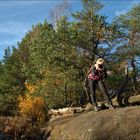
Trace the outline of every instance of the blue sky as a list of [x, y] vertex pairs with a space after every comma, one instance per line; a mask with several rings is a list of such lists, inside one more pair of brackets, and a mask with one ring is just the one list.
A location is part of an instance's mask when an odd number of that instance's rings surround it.
[[[32, 0], [14, 0], [4, 1], [0, 0], [0, 59], [2, 59], [4, 53], [4, 49], [8, 46], [12, 46], [15, 45], [16, 47], [17, 42], [22, 40], [28, 30], [30, 30], [32, 26], [40, 22], [43, 22], [46, 18], [49, 19], [49, 13], [50, 11], [54, 6], [63, 2], [63, 0], [40, 0], [42, 1]], [[108, 16], [108, 21], [111, 22], [114, 18], [114, 17], [127, 12], [131, 7], [140, 2], [140, 0], [98, 0], [101, 1], [104, 5], [104, 6], [101, 11], [102, 14]], [[81, 9], [82, 8], [81, 1], [79, 0], [69, 0], [69, 2], [71, 6], [71, 11], [76, 11]]]

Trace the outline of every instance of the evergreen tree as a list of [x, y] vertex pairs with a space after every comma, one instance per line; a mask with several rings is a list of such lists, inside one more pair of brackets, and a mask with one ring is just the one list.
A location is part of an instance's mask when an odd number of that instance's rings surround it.
[[137, 63], [137, 59], [139, 59], [140, 53], [139, 35], [140, 31], [140, 27], [139, 23], [140, 19], [139, 8], [140, 10], [140, 5], [138, 4], [139, 5], [135, 5], [130, 11], [125, 14], [121, 15], [122, 16], [117, 17], [116, 22], [118, 25], [120, 29], [120, 30], [124, 32], [124, 36], [121, 38], [124, 38], [125, 41], [118, 47], [116, 53], [120, 55], [124, 55], [120, 57], [124, 57], [124, 59], [128, 60], [132, 68], [132, 72], [133, 86], [134, 91], [136, 91], [137, 87], [137, 73], [138, 75], [137, 67], [138, 67]]

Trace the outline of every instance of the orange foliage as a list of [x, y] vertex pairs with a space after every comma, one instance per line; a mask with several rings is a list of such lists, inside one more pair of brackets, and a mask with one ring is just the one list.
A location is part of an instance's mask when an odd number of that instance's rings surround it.
[[35, 90], [35, 86], [31, 85], [27, 83], [25, 83], [25, 87], [29, 90], [30, 93], [33, 93]]
[[38, 121], [41, 122], [46, 120], [48, 116], [48, 109], [47, 111], [46, 106], [43, 98], [41, 97], [34, 97], [36, 98], [31, 97], [28, 93], [26, 96], [27, 97], [19, 97], [19, 106], [20, 114], [23, 116], [28, 117], [32, 119], [34, 119], [34, 121]]

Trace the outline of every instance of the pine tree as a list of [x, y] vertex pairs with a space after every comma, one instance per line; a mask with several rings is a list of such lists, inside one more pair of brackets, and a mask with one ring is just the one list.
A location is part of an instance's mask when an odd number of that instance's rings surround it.
[[140, 53], [139, 37], [140, 29], [140, 25], [139, 23], [140, 19], [139, 8], [140, 10], [140, 5], [138, 4], [139, 5], [135, 5], [130, 11], [125, 14], [118, 17], [116, 23], [119, 27], [120, 25], [120, 30], [124, 32], [125, 34], [125, 36], [121, 37], [125, 39], [125, 42], [117, 49], [117, 53], [121, 55], [123, 52], [123, 57], [128, 60], [132, 68], [132, 72], [133, 86], [134, 91], [138, 90], [137, 89], [137, 73], [138, 75], [137, 67], [138, 67], [137, 63], [137, 59], [139, 59]]

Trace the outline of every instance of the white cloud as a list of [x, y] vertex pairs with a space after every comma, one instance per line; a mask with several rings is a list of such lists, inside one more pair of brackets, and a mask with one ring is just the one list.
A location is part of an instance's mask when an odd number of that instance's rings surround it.
[[117, 10], [115, 13], [116, 16], [121, 16], [119, 15], [125, 14], [135, 5], [139, 3], [140, 3], [140, 1], [134, 0], [135, 1], [131, 1], [130, 5], [128, 5], [125, 9], [121, 10]]
[[[29, 29], [30, 27], [31, 29], [30, 25], [28, 25], [24, 23], [10, 21], [8, 22], [9, 21], [1, 23], [0, 24], [0, 38], [1, 36], [0, 41], [0, 58], [1, 60], [4, 54], [4, 49], [8, 47], [6, 46], [17, 46], [17, 42], [22, 40], [22, 39], [26, 33]], [[7, 39], [6, 34], [7, 36], [9, 35], [12, 37], [10, 38], [8, 37]]]
[[135, 0], [131, 2], [131, 5], [134, 5], [140, 3], [140, 1], [139, 0]]
[[11, 21], [7, 21], [7, 22], [0, 23], [0, 33], [3, 34], [3, 33], [6, 34], [11, 34], [18, 37], [19, 36], [23, 35], [27, 32], [30, 27], [31, 26], [24, 23]]
[[[5, 11], [5, 13], [3, 12], [4, 13], [0, 16], [0, 20], [8, 20], [10, 18], [14, 18], [19, 16], [20, 17], [26, 15], [33, 14], [38, 11], [38, 12], [42, 10], [42, 9], [46, 9], [52, 7], [52, 5], [56, 4], [56, 1], [42, 1], [44, 0], [40, 1], [36, 1], [38, 0], [32, 1], [20, 1], [22, 0], [16, 1], [12, 1], [13, 0], [9, 1], [0, 1], [0, 14], [3, 11]], [[11, 11], [13, 10], [11, 9], [17, 9], [15, 10]], [[12, 12], [7, 12], [10, 11]], [[25, 10], [22, 10], [23, 9]]]
[[[45, 1], [33, 0], [29, 1], [19, 0], [13, 1], [15, 0], [6, 0], [4, 1], [0, 1], [0, 15], [1, 13], [0, 20], [0, 59], [2, 58], [4, 47], [5, 49], [8, 45], [9, 46], [17, 45], [17, 42], [23, 40], [21, 39], [25, 36], [26, 32], [31, 29], [33, 24], [37, 24], [35, 23], [40, 21], [37, 20], [42, 16], [38, 14], [45, 14], [42, 12], [45, 12], [47, 16], [47, 13], [48, 9], [49, 9], [61, 1], [56, 0], [50, 1], [52, 0], [43, 0]], [[28, 18], [29, 16], [30, 18], [30, 19]], [[27, 20], [28, 19], [30, 20]]]
[[22, 12], [16, 13], [12, 13], [5, 15], [1, 16], [0, 19], [0, 20], [4, 19], [8, 18], [6, 19], [13, 17], [27, 15], [29, 14], [34, 11], [24, 11]]
[[119, 16], [123, 14], [127, 13], [128, 10], [126, 9], [124, 10], [117, 10], [115, 13], [116, 16]]
[[51, 1], [47, 0], [49, 1], [42, 1], [44, 0], [39, 1], [35, 0], [31, 1], [33, 0], [29, 1], [25, 1], [21, 0], [14, 1], [10, 0], [12, 1], [8, 0], [4, 0], [6, 1], [0, 1], [0, 8], [6, 8], [4, 7], [9, 8], [19, 6], [21, 6], [26, 5], [24, 6], [36, 5], [44, 3], [48, 3]]
[[16, 39], [12, 39], [14, 40], [7, 40], [0, 42], [0, 48], [3, 48], [4, 46], [8, 47], [7, 46], [17, 45], [15, 44], [20, 40]]

